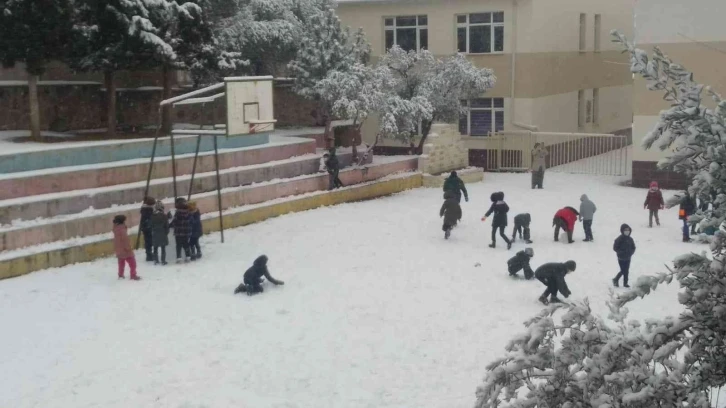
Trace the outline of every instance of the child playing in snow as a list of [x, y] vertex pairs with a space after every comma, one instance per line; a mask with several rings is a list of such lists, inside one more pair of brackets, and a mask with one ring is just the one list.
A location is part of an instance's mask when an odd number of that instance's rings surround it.
[[453, 228], [458, 222], [462, 215], [462, 211], [456, 196], [452, 191], [447, 191], [444, 195], [445, 200], [440, 210], [440, 217], [444, 217], [443, 225], [442, 229], [445, 233], [445, 239], [450, 238], [450, 233]]
[[139, 227], [143, 235], [146, 255], [146, 261], [148, 262], [153, 260], [152, 243], [152, 233], [150, 221], [153, 213], [153, 207], [155, 204], [155, 199], [151, 197], [145, 197], [140, 211], [141, 217]]
[[[549, 303], [562, 303], [557, 297], [558, 290], [566, 299], [571, 293], [565, 280], [566, 275], [576, 270], [576, 264], [574, 260], [569, 260], [564, 263], [548, 263], [540, 266], [535, 272], [535, 277], [544, 284], [547, 288], [544, 293], [540, 296], [538, 300], [545, 305]], [[546, 297], [550, 295], [549, 301]]]
[[491, 196], [492, 205], [485, 215], [482, 219], [483, 222], [494, 212], [494, 217], [492, 223], [492, 234], [491, 232], [492, 243], [488, 246], [491, 248], [496, 248], [496, 232], [499, 230], [500, 235], [507, 244], [507, 249], [511, 248], [512, 243], [505, 234], [504, 230], [507, 225], [507, 215], [509, 208], [504, 199], [504, 192], [494, 192]]
[[530, 229], [531, 217], [529, 213], [524, 213], [514, 216], [514, 222], [513, 235], [511, 240], [514, 244], [518, 233], [521, 239], [522, 237], [526, 243], [529, 244], [533, 243], [530, 239]]
[[523, 270], [525, 279], [529, 280], [534, 276], [534, 272], [532, 270], [530, 266], [530, 260], [534, 255], [533, 248], [526, 248], [522, 251], [519, 251], [516, 255], [508, 260], [508, 269], [510, 276], [515, 277], [520, 270]]
[[658, 211], [664, 209], [664, 200], [662, 194], [656, 181], [652, 181], [645, 200], [644, 204], [644, 208], [647, 208], [649, 211], [649, 228], [652, 228], [653, 224], [653, 219], [655, 216], [656, 225], [660, 226]]
[[327, 172], [327, 168], [326, 163], [327, 162], [329, 157], [329, 153], [327, 152], [325, 152], [321, 158], [320, 160], [319, 167], [319, 172]]
[[583, 223], [583, 228], [585, 233], [585, 237], [584, 241], [589, 242], [593, 241], [592, 226], [594, 215], [597, 209], [595, 204], [590, 200], [586, 194], [584, 194], [580, 198], [581, 202], [579, 214], [579, 218]]
[[174, 228], [174, 232], [176, 247], [176, 255], [177, 263], [182, 263], [181, 253], [183, 249], [185, 255], [184, 262], [190, 257], [189, 242], [191, 234], [190, 215], [187, 203], [184, 198], [177, 198], [175, 201], [176, 210], [171, 223], [171, 227]]
[[553, 219], [553, 226], [555, 226], [554, 240], [555, 242], [559, 241], [559, 237], [560, 229], [566, 230], [569, 244], [574, 242], [572, 238], [573, 237], [574, 225], [578, 219], [579, 213], [573, 207], [565, 207], [557, 211]]
[[234, 291], [235, 294], [245, 292], [249, 295], [263, 292], [263, 289], [261, 285], [264, 281], [263, 277], [275, 285], [284, 285], [285, 282], [274, 279], [270, 274], [267, 267], [268, 259], [266, 255], [261, 255], [254, 261], [253, 266], [246, 271], [244, 275], [243, 282]]
[[125, 279], [124, 273], [125, 265], [128, 263], [130, 270], [130, 280], [140, 280], [141, 278], [137, 276], [135, 256], [131, 247], [130, 240], [128, 236], [128, 229], [125, 223], [126, 219], [126, 215], [118, 215], [113, 218], [114, 247], [118, 262], [118, 279]]
[[[168, 235], [169, 233], [169, 222], [168, 217], [164, 212], [164, 203], [160, 200], [157, 200], [154, 206], [154, 212], [151, 217], [151, 222], [154, 264], [159, 264], [166, 265], [166, 248], [169, 243]], [[161, 251], [161, 260], [159, 257], [159, 248]]]
[[619, 280], [622, 275], [623, 278], [623, 286], [629, 289], [628, 281], [631, 258], [637, 248], [631, 235], [632, 229], [626, 224], [622, 224], [620, 228], [621, 235], [614, 241], [613, 249], [617, 255], [620, 271], [612, 281], [615, 287], [619, 287]]
[[[689, 228], [688, 221], [689, 217], [695, 213], [696, 209], [696, 205], [694, 201], [691, 197], [688, 191], [685, 191], [684, 195], [681, 199], [681, 202], [679, 208], [679, 219], [683, 221], [682, 234], [683, 232], [683, 242], [690, 242]], [[695, 224], [691, 226], [690, 231], [691, 234], [695, 233]]]
[[201, 248], [199, 242], [200, 238], [203, 234], [200, 210], [199, 212], [196, 202], [190, 200], [188, 204], [190, 215], [191, 234], [189, 244], [191, 256], [191, 260], [194, 261], [202, 257]]

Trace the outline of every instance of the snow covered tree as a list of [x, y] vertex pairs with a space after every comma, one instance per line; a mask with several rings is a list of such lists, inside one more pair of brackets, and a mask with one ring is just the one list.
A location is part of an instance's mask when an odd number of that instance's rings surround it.
[[39, 78], [45, 71], [48, 62], [64, 58], [69, 51], [69, 46], [72, 33], [73, 5], [71, 0], [49, 0], [45, 1], [31, 0], [0, 0], [0, 58], [4, 67], [12, 67], [19, 62], [24, 63], [28, 77], [31, 138], [40, 139], [40, 112], [37, 87]]
[[[410, 101], [416, 98], [422, 98], [428, 101], [432, 108], [431, 116], [422, 115], [415, 118], [416, 123], [420, 123], [421, 137], [418, 148], [422, 148], [433, 123], [438, 122], [455, 122], [462, 114], [466, 114], [466, 108], [460, 104], [462, 100], [479, 97], [495, 85], [496, 79], [492, 70], [485, 68], [477, 68], [461, 54], [438, 60], [430, 51], [424, 49], [417, 51], [405, 51], [394, 45], [378, 64], [388, 67], [396, 79], [396, 85], [389, 90], [402, 98]], [[418, 125], [413, 128], [395, 136], [406, 141], [412, 141], [418, 133]], [[407, 115], [407, 112], [391, 112], [394, 116]], [[399, 117], [405, 121], [410, 119]]]
[[[488, 366], [483, 385], [477, 391], [477, 408], [502, 406], [515, 407], [712, 407], [717, 394], [726, 382], [726, 229], [722, 226], [711, 241], [711, 255], [690, 253], [676, 258], [667, 273], [640, 277], [629, 291], [612, 298], [609, 305], [616, 328], [591, 315], [587, 303], [568, 306], [560, 324], [555, 324], [553, 314], [559, 307], [551, 307], [527, 323], [528, 331], [509, 342], [507, 355]], [[714, 110], [701, 105], [701, 94], [705, 87], [695, 82], [692, 73], [672, 61], [657, 48], [651, 60], [644, 51], [637, 49], [623, 36], [614, 32], [615, 41], [622, 44], [631, 57], [631, 71], [647, 79], [649, 89], [663, 91], [672, 108], [661, 112], [659, 121], [643, 142], [646, 148], [675, 146], [675, 154], [660, 162], [658, 166], [683, 172], [693, 177], [691, 192], [714, 192], [716, 208], [703, 213], [701, 223], [717, 224], [722, 220], [724, 147], [720, 143], [726, 135], [724, 120], [726, 105], [714, 91], [709, 90], [717, 105]], [[627, 304], [647, 295], [663, 283], [670, 284], [675, 277], [681, 288], [677, 301], [686, 309], [676, 317], [624, 323], [627, 316]]]
[[326, 86], [320, 86], [320, 82], [336, 71], [345, 74], [350, 72], [359, 64], [366, 64], [370, 53], [370, 47], [361, 29], [351, 36], [348, 28], [343, 28], [333, 8], [315, 14], [310, 19], [310, 24], [300, 40], [299, 47], [295, 59], [289, 64], [289, 68], [295, 80], [294, 89], [299, 95], [318, 102], [325, 125], [325, 139], [330, 144], [332, 132], [331, 128], [334, 106], [337, 96], [328, 94]]

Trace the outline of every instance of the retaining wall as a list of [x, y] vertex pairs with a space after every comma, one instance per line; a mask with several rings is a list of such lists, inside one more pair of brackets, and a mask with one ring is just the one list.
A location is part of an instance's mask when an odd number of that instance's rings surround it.
[[[410, 175], [360, 186], [354, 186], [344, 189], [300, 198], [241, 211], [223, 216], [224, 228], [234, 228], [262, 221], [274, 217], [294, 212], [298, 212], [347, 202], [359, 201], [389, 195], [422, 186], [422, 175], [417, 172]], [[86, 262], [114, 255], [113, 239], [104, 239], [94, 242], [0, 261], [0, 279], [10, 278], [49, 268], [60, 267], [81, 262]], [[203, 220], [205, 233], [219, 231], [219, 218], [210, 218]]]
[[[0, 179], [0, 200], [37, 195], [95, 188], [131, 183], [146, 180], [150, 163], [142, 163], [124, 164], [120, 162], [118, 166], [55, 172], [49, 171], [45, 174]], [[220, 152], [219, 157], [220, 170], [245, 165], [256, 165], [272, 161], [283, 160], [292, 157], [316, 153], [315, 143], [309, 139], [296, 138], [298, 143], [263, 145], [231, 151]], [[153, 166], [152, 179], [172, 177], [171, 156], [156, 158]], [[200, 153], [197, 162], [197, 173], [211, 172], [215, 170], [214, 153]], [[193, 155], [176, 159], [176, 169], [177, 175], [191, 174], [193, 163]]]

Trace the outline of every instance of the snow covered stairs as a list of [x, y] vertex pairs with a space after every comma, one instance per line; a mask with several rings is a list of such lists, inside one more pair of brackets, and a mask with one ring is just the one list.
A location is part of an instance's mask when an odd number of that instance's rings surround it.
[[[110, 219], [117, 214], [126, 214], [131, 233], [135, 233], [139, 218], [140, 200], [143, 195], [148, 168], [148, 158], [0, 175], [2, 197], [8, 197], [7, 187], [12, 190], [13, 197], [0, 202], [0, 238], [0, 279], [20, 275], [37, 270], [85, 261], [112, 254]], [[417, 158], [384, 159], [381, 163], [345, 169], [341, 173], [341, 179], [348, 186], [371, 182], [330, 193], [326, 192], [328, 175], [318, 172], [320, 154], [315, 150], [315, 140], [290, 137], [273, 137], [268, 144], [251, 147], [225, 150], [220, 155], [222, 194], [225, 227], [230, 228], [247, 224], [289, 212], [342, 202], [377, 197], [421, 185], [420, 176], [411, 172], [417, 169]], [[206, 232], [219, 230], [213, 155], [200, 153], [194, 184], [193, 196], [203, 214]], [[162, 157], [155, 163], [150, 195], [162, 199], [170, 209], [174, 199], [170, 158]], [[187, 196], [193, 155], [183, 155], [177, 162], [177, 195]], [[350, 165], [350, 152], [340, 152], [342, 165]], [[375, 182], [392, 174], [408, 172], [405, 177]]]

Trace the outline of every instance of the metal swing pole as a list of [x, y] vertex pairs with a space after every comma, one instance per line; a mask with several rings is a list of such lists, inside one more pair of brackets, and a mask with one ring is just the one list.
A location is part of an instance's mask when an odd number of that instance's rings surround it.
[[[191, 198], [197, 163], [200, 146], [202, 135], [200, 134], [197, 138], [197, 142], [196, 146], [195, 155], [193, 161], [193, 165], [187, 199], [188, 202]], [[204, 108], [206, 107], [206, 103], [202, 103], [202, 112], [204, 112]], [[199, 130], [203, 130], [204, 125], [203, 120]]]
[[218, 203], [219, 219], [220, 226], [221, 242], [224, 243], [224, 229], [222, 211], [222, 205], [221, 190], [219, 168], [218, 147], [217, 136], [213, 134], [214, 144], [214, 148], [215, 168], [216, 172], [217, 192]]
[[170, 134], [170, 141], [171, 155], [172, 167], [173, 189], [174, 197], [175, 201], [178, 196], [177, 191], [176, 169], [175, 152], [175, 148], [174, 135], [173, 130]]
[[[155, 157], [161, 125], [161, 108], [159, 108], [159, 120], [154, 139], [149, 167], [147, 174], [147, 178], [146, 183], [144, 194], [144, 199], [148, 196], [150, 187], [150, 183]], [[140, 244], [141, 226], [139, 225], [136, 238], [135, 245], [135, 249], [138, 250]]]

